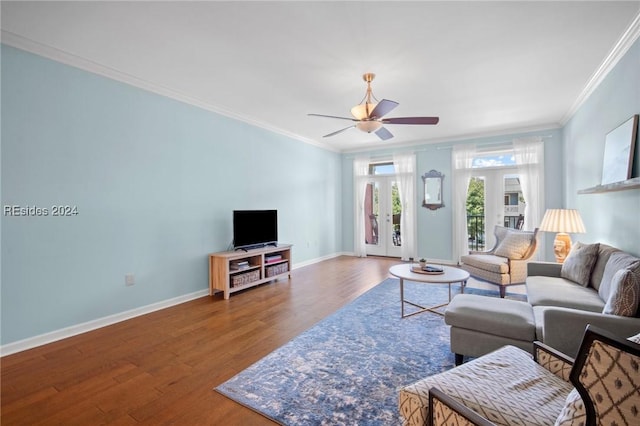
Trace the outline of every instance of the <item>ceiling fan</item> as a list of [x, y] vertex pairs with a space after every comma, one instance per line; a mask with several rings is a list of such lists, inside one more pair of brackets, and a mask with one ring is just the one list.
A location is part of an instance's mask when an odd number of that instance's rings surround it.
[[378, 101], [372, 93], [371, 84], [376, 75], [372, 73], [365, 73], [362, 78], [367, 84], [367, 91], [362, 101], [351, 109], [351, 113], [354, 118], [319, 114], [307, 114], [310, 116], [333, 118], [352, 121], [356, 123], [347, 127], [325, 135], [322, 137], [331, 137], [354, 127], [362, 131], [369, 133], [374, 132], [380, 139], [385, 140], [392, 138], [393, 134], [382, 125], [387, 124], [424, 125], [436, 125], [439, 121], [439, 117], [409, 117], [381, 118], [399, 105], [397, 102], [385, 99]]

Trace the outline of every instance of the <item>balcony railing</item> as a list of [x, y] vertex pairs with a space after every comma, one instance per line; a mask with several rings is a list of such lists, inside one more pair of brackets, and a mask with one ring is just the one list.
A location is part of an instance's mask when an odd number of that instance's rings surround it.
[[[468, 241], [469, 249], [479, 251], [485, 250], [485, 219], [484, 215], [467, 215], [467, 223], [469, 239]], [[510, 228], [516, 228], [518, 224], [518, 220], [524, 218], [513, 216], [504, 216], [504, 226]]]
[[481, 251], [485, 249], [484, 219], [485, 221], [484, 215], [467, 215], [467, 223], [469, 238], [468, 243], [470, 251], [471, 250]]
[[513, 214], [517, 215], [521, 213], [520, 208], [518, 205], [505, 205], [504, 208], [505, 215], [513, 215]]

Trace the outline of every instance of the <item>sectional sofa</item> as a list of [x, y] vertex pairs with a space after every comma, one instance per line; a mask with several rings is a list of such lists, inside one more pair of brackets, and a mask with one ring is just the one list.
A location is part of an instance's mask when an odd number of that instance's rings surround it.
[[532, 352], [534, 340], [538, 340], [571, 357], [576, 356], [585, 327], [590, 324], [611, 332], [620, 337], [626, 337], [640, 333], [640, 258], [605, 244], [576, 244], [563, 264], [544, 262], [528, 262], [526, 283], [527, 301], [489, 298], [483, 296], [463, 294], [455, 296], [445, 312], [445, 322], [450, 325], [451, 349], [456, 355], [456, 362], [461, 363], [464, 356], [478, 357], [506, 345], [513, 345]]

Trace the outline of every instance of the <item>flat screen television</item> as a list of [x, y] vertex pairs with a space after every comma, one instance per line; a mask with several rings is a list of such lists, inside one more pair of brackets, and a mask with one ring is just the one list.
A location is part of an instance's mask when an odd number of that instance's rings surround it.
[[276, 245], [278, 240], [277, 214], [277, 210], [233, 210], [233, 245], [235, 249], [244, 249], [258, 247], [262, 247], [268, 245]]

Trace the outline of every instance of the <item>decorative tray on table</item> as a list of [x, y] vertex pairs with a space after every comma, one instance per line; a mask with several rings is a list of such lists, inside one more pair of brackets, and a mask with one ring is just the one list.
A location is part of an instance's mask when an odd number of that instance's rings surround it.
[[411, 269], [412, 269], [412, 272], [431, 275], [435, 275], [444, 274], [444, 270], [443, 268], [436, 265], [427, 265], [423, 267], [420, 267], [420, 265], [413, 265]]

